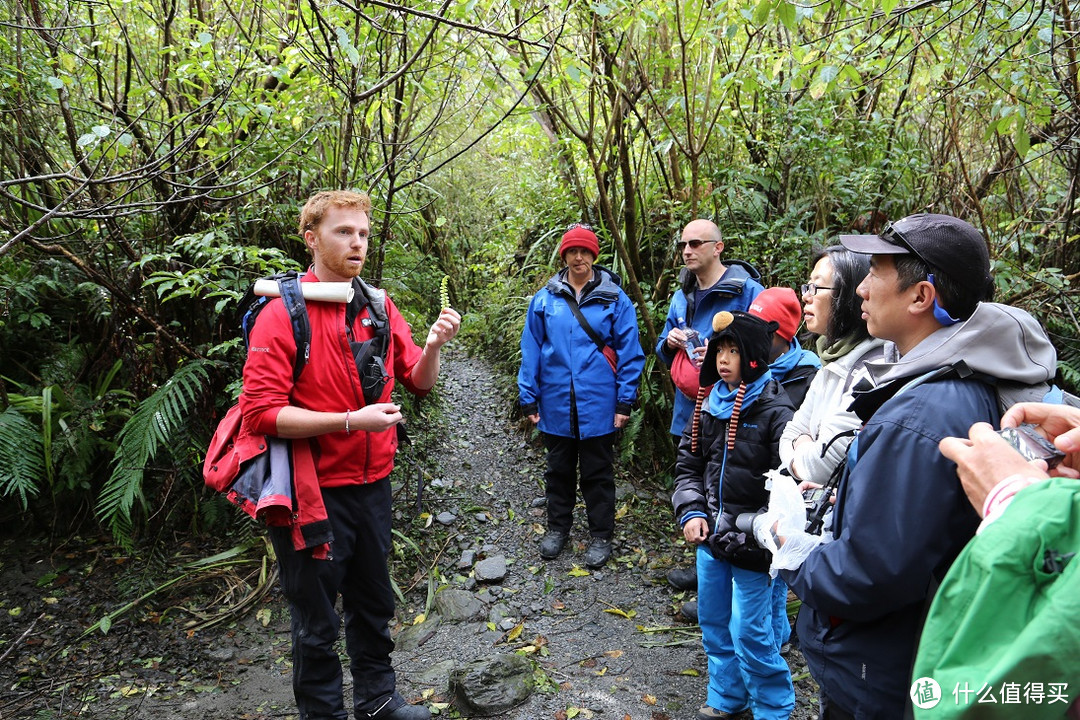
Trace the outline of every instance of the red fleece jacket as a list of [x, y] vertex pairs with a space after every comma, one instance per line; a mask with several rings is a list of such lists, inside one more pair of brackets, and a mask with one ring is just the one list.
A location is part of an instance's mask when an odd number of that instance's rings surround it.
[[[281, 300], [273, 299], [261, 312], [250, 335], [248, 355], [243, 373], [243, 391], [239, 400], [245, 423], [254, 432], [275, 436], [277, 415], [284, 406], [292, 405], [315, 411], [342, 413], [362, 407], [364, 403], [359, 374], [351, 352], [345, 326], [345, 304], [333, 302], [306, 302], [312, 333], [309, 361], [295, 384], [292, 378], [296, 348], [288, 314]], [[344, 430], [310, 438], [319, 485], [324, 488], [374, 482], [387, 476], [393, 468], [397, 444], [397, 432], [390, 429], [382, 432], [354, 431], [347, 435]], [[413, 395], [424, 396], [428, 391], [416, 387], [410, 372], [423, 351], [413, 340], [410, 327], [388, 297], [386, 306], [390, 327], [390, 340], [385, 369], [391, 377], [378, 402], [389, 402], [395, 383], [399, 380]], [[374, 336], [372, 329], [364, 324], [370, 313], [366, 307], [357, 317], [352, 326], [352, 341], [361, 342]], [[303, 276], [303, 282], [318, 282], [312, 268]]]

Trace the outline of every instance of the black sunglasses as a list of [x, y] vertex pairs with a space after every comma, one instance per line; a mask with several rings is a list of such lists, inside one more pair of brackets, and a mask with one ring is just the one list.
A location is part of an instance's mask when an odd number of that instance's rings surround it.
[[883, 230], [878, 234], [881, 238], [890, 243], [902, 247], [917, 258], [929, 268], [934, 268], [934, 265], [918, 252], [901, 232], [894, 227], [891, 223], [887, 223]]
[[704, 240], [695, 238], [688, 241], [677, 240], [675, 244], [678, 251], [682, 252], [688, 244], [691, 249], [697, 249], [706, 243], [716, 243], [716, 240]]

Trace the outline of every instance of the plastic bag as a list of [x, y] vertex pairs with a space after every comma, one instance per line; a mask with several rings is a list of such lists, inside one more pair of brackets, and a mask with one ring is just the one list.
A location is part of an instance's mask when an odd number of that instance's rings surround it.
[[[754, 535], [760, 545], [773, 553], [770, 574], [774, 578], [781, 569], [797, 570], [815, 547], [832, 539], [830, 535], [810, 535], [805, 532], [807, 520], [804, 500], [793, 478], [774, 469], [765, 475], [771, 490], [768, 510], [757, 518], [753, 525]], [[783, 546], [778, 548], [773, 533], [774, 526], [776, 535], [785, 539]]]

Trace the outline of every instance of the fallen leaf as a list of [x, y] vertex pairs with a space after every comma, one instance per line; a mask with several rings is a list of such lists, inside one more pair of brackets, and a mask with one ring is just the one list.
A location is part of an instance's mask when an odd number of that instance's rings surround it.
[[507, 641], [513, 641], [517, 639], [522, 634], [524, 627], [524, 623], [518, 623], [515, 627], [510, 630], [507, 636]]
[[625, 611], [621, 609], [617, 608], [606, 608], [604, 612], [611, 614], [617, 615], [629, 619], [631, 619], [636, 616], [636, 610]]
[[556, 610], [561, 610], [565, 609], [565, 604], [560, 601], [556, 601], [551, 604], [552, 608]]
[[418, 625], [423, 623], [426, 619], [426, 613], [421, 613], [416, 615], [413, 621], [412, 625]]
[[581, 661], [580, 665], [585, 668], [591, 668], [596, 667], [597, 663], [596, 659], [591, 657]]
[[657, 703], [657, 698], [653, 695], [649, 694], [645, 694], [642, 698], [643, 702], [651, 706], [655, 706]]
[[575, 564], [572, 568], [568, 573], [569, 576], [576, 577], [581, 577], [590, 575], [589, 571]]
[[270, 608], [261, 608], [256, 613], [256, 618], [263, 627], [267, 627], [270, 623], [272, 612]]
[[604, 652], [604, 655], [610, 658], [619, 658], [624, 654], [624, 650], [612, 650]]
[[683, 670], [678, 673], [684, 676], [699, 677], [701, 673], [697, 670], [692, 668], [688, 668]]

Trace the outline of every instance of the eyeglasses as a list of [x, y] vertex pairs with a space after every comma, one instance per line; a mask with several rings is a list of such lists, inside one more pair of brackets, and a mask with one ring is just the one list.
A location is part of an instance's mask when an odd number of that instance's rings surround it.
[[569, 224], [564, 232], [568, 232], [575, 229], [582, 229], [591, 231], [593, 230], [592, 226], [586, 223], [575, 222]]
[[688, 241], [684, 241], [680, 240], [675, 243], [677, 250], [682, 253], [687, 245], [692, 249], [697, 249], [706, 243], [715, 243], [719, 241], [715, 240], [704, 240], [695, 238]]
[[813, 282], [800, 285], [801, 295], [804, 296], [814, 296], [821, 290], [830, 290], [835, 289], [832, 287], [820, 286]]

